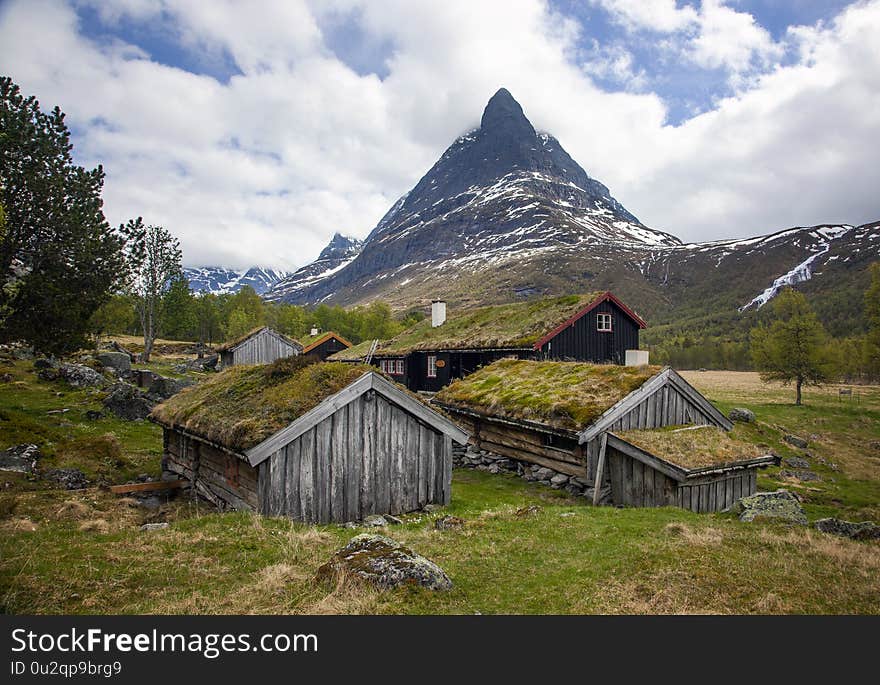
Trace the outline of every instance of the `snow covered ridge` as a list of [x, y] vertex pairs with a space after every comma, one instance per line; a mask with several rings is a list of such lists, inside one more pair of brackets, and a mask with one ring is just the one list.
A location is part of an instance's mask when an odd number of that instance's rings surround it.
[[185, 277], [189, 280], [191, 289], [196, 292], [216, 294], [225, 294], [238, 292], [241, 288], [247, 285], [252, 287], [260, 295], [270, 290], [275, 283], [289, 276], [289, 272], [259, 267], [253, 267], [242, 270], [234, 270], [221, 267], [210, 267], [184, 267], [183, 272]]
[[[854, 227], [849, 225], [841, 225], [839, 226], [823, 226], [818, 228], [804, 229], [794, 229], [765, 238], [758, 242], [765, 242], [783, 235], [788, 236], [793, 232], [799, 232], [806, 231], [818, 238], [813, 254], [790, 270], [775, 279], [772, 284], [746, 304], [737, 309], [742, 312], [754, 307], [760, 309], [784, 288], [809, 280], [812, 276], [818, 259], [827, 253], [831, 248], [833, 241], [847, 234]], [[740, 241], [740, 244], [754, 244], [753, 241]]]

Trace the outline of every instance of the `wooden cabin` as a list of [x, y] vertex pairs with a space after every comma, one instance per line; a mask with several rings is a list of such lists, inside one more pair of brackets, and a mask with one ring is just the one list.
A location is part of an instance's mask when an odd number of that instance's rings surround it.
[[235, 366], [192, 388], [188, 388], [155, 409], [150, 418], [163, 427], [163, 468], [191, 482], [195, 491], [221, 508], [241, 509], [313, 523], [358, 521], [372, 514], [398, 514], [423, 508], [427, 503], [447, 504], [450, 499], [453, 441], [463, 444], [469, 437], [461, 428], [369, 367], [332, 363], [294, 363], [282, 359], [270, 366]]
[[[639, 350], [639, 331], [647, 326], [640, 317], [610, 292], [596, 292], [463, 310], [446, 317], [445, 302], [432, 302], [432, 316], [389, 340], [378, 345], [370, 361], [388, 375], [411, 390], [436, 392], [450, 383], [502, 358], [513, 357], [522, 359], [584, 361], [624, 365], [628, 351]], [[365, 346], [360, 358], [347, 352], [332, 358], [343, 361], [363, 361], [369, 348]]]
[[237, 339], [218, 347], [222, 367], [227, 368], [231, 366], [242, 364], [268, 364], [278, 359], [301, 354], [303, 348], [301, 344], [266, 326], [256, 329]]
[[299, 341], [303, 348], [301, 354], [313, 357], [319, 361], [323, 361], [332, 355], [352, 347], [352, 343], [337, 333], [332, 331], [325, 332], [327, 333], [313, 335], [300, 339]]
[[[610, 488], [610, 502], [635, 506], [659, 506], [667, 504], [691, 507], [683, 489], [697, 485], [715, 488], [717, 483], [739, 478], [738, 490], [731, 485], [731, 493], [752, 494], [755, 490], [754, 469], [772, 463], [772, 457], [759, 458], [753, 453], [731, 458], [729, 449], [713, 461], [713, 450], [705, 448], [695, 461], [700, 467], [680, 466], [672, 455], [649, 455], [645, 448], [624, 449], [628, 431], [643, 431], [673, 426], [715, 426], [725, 433], [733, 428], [732, 423], [673, 369], [654, 366], [621, 366], [563, 362], [542, 362], [509, 359], [496, 362], [449, 386], [435, 396], [433, 402], [447, 411], [471, 436], [472, 446], [528, 466], [537, 465], [587, 484], [597, 505]], [[721, 508], [727, 497], [726, 491], [723, 499], [698, 500], [698, 511]], [[656, 482], [663, 496], [652, 493]], [[671, 481], [654, 478], [655, 471]]]

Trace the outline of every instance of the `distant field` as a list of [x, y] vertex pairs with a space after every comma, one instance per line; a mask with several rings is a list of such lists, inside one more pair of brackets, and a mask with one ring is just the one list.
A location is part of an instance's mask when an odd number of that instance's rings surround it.
[[[672, 508], [638, 509], [593, 508], [560, 492], [510, 476], [455, 470], [450, 508], [437, 514], [408, 514], [403, 525], [380, 530], [440, 563], [454, 581], [453, 591], [438, 594], [412, 589], [381, 593], [348, 581], [332, 587], [314, 581], [316, 568], [356, 532], [335, 526], [309, 526], [242, 513], [220, 513], [184, 498], [150, 511], [97, 487], [70, 493], [15, 474], [0, 473], [0, 611], [10, 613], [756, 613], [880, 613], [880, 544], [837, 539], [806, 528], [741, 523], [729, 514], [696, 514]], [[880, 448], [879, 388], [865, 388], [859, 402], [839, 402], [833, 390], [807, 393], [807, 407], [793, 407], [790, 390], [761, 385], [755, 374], [695, 372], [685, 376], [726, 410], [735, 405], [751, 408], [759, 419], [745, 433], [784, 457], [804, 454], [781, 440], [788, 431], [810, 439], [809, 452], [820, 481], [803, 483], [783, 478], [779, 468], [768, 469], [758, 480], [761, 489], [789, 488], [801, 494], [810, 520], [834, 514], [851, 520], [880, 519]], [[100, 406], [96, 394], [38, 380], [27, 361], [0, 366], [14, 380], [0, 384], [0, 448], [28, 440], [40, 443], [47, 455], [47, 466], [80, 467], [94, 479], [111, 483], [159, 470], [162, 434], [154, 424], [104, 419], [89, 423], [83, 413]], [[463, 531], [434, 531], [433, 519], [450, 512], [467, 520]], [[110, 455], [92, 448], [107, 434], [118, 440], [122, 454]], [[142, 522], [169, 521], [168, 531], [140, 532]], [[533, 504], [542, 508], [537, 515], [516, 517], [516, 509]]]

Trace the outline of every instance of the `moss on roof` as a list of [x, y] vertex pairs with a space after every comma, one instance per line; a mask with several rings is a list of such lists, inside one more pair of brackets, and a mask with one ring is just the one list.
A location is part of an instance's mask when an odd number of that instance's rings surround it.
[[344, 344], [351, 345], [351, 343], [339, 334], [333, 331], [328, 331], [312, 336], [302, 336], [296, 340], [303, 346], [304, 350], [315, 344], [331, 338], [335, 338]]
[[271, 364], [260, 366], [241, 365], [232, 367], [197, 385], [185, 389], [153, 410], [151, 417], [166, 426], [177, 427], [238, 452], [251, 448], [315, 407], [326, 398], [338, 392], [366, 373], [376, 370], [369, 366], [337, 362], [312, 363], [306, 358], [299, 356], [280, 359]]
[[663, 369], [658, 366], [631, 367], [573, 362], [548, 362], [508, 359], [495, 362], [448, 386], [435, 396], [434, 401], [453, 408], [460, 408], [510, 419], [543, 423], [555, 428], [578, 431], [591, 423], [608, 409]]
[[437, 327], [432, 327], [430, 319], [425, 319], [378, 347], [376, 356], [392, 356], [425, 349], [516, 348], [530, 348], [542, 337], [605, 294], [604, 291], [584, 294], [532, 300], [503, 305], [490, 306], [450, 313], [446, 323]]
[[614, 432], [617, 436], [649, 453], [684, 469], [697, 469], [722, 466], [766, 456], [769, 452], [766, 447], [761, 447], [740, 437], [736, 427], [730, 433], [716, 426], [673, 426], [654, 429]]
[[367, 340], [342, 350], [331, 355], [326, 359], [329, 361], [359, 361], [364, 359], [369, 352], [373, 341], [371, 340]]

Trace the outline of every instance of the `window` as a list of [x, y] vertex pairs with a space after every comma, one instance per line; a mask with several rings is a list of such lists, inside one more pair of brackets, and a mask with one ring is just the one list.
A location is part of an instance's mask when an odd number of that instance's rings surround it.
[[380, 362], [380, 368], [382, 371], [391, 375], [404, 375], [404, 360], [390, 360], [382, 359]]
[[434, 355], [429, 355], [427, 358], [427, 378], [437, 378], [437, 357]]
[[597, 330], [601, 332], [612, 332], [612, 315], [609, 313], [599, 313], [597, 316]]

